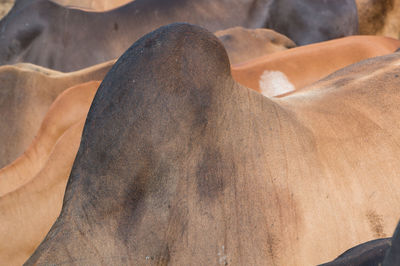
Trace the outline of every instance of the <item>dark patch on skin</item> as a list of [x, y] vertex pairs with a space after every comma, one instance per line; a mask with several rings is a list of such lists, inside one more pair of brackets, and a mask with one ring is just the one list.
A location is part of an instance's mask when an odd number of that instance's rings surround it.
[[266, 238], [267, 250], [268, 254], [271, 259], [273, 263], [273, 265], [276, 265], [276, 256], [278, 248], [278, 243], [277, 239], [272, 233], [268, 232], [267, 239]]
[[169, 247], [167, 244], [165, 249], [162, 253], [158, 259], [157, 264], [158, 265], [168, 265], [170, 261], [171, 258], [170, 253]]
[[17, 33], [16, 38], [19, 43], [21, 49], [24, 50], [33, 42], [33, 40], [37, 38], [41, 33], [43, 29], [43, 28], [39, 26], [35, 26], [26, 30], [22, 30]]
[[[341, 78], [337, 80], [332, 83], [331, 87], [335, 88], [339, 88], [347, 85], [355, 79], [351, 78], [345, 77], [346, 78]], [[324, 78], [323, 80], [325, 80]]]
[[360, 33], [361, 34], [375, 34], [384, 27], [385, 21], [388, 13], [393, 9], [394, 5], [394, 0], [370, 0], [359, 8]]
[[231, 35], [225, 34], [227, 35], [223, 35], [218, 38], [223, 42], [228, 42], [233, 40], [233, 36]]
[[394, 52], [400, 52], [400, 48], [399, 48]]
[[386, 236], [383, 231], [384, 231], [383, 222], [384, 222], [382, 216], [377, 214], [375, 211], [371, 210], [369, 210], [366, 215], [367, 218], [370, 225], [370, 227], [374, 234], [374, 237], [378, 237], [381, 238]]
[[232, 171], [227, 171], [223, 156], [217, 148], [207, 148], [204, 152], [196, 173], [197, 185], [197, 190], [200, 197], [203, 198], [213, 199], [222, 193], [225, 187], [225, 176], [226, 172], [230, 172]]
[[53, 68], [55, 63], [54, 61], [54, 57], [53, 56], [49, 56], [48, 58], [48, 62], [47, 63], [49, 67], [49, 68]]
[[114, 23], [114, 30], [117, 31], [118, 31], [119, 28], [118, 23]]
[[153, 173], [154, 165], [151, 160], [151, 151], [148, 156], [142, 158], [147, 161], [138, 172], [135, 176], [132, 177], [133, 182], [125, 188], [125, 195], [122, 197], [124, 198], [120, 204], [120, 208], [122, 212], [119, 216], [117, 231], [117, 235], [119, 239], [123, 241], [126, 245], [130, 242], [131, 232], [135, 230], [137, 225], [141, 220], [145, 214], [145, 207], [143, 203], [149, 191], [150, 186], [154, 185], [151, 179], [154, 179]]

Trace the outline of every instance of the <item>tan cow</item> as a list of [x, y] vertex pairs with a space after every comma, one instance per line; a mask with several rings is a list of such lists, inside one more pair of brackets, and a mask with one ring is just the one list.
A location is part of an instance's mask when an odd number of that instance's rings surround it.
[[300, 47], [264, 56], [245, 63], [234, 65], [232, 67], [232, 74], [234, 79], [240, 83], [261, 93], [266, 96], [277, 96], [300, 89], [346, 66], [368, 58], [388, 54], [397, 50], [400, 46], [400, 41], [392, 38], [377, 36], [351, 36], [343, 38]]
[[248, 29], [241, 27], [235, 27], [213, 33], [221, 40], [228, 54], [231, 64], [235, 64], [243, 62], [268, 54], [289, 49], [297, 46], [295, 43], [287, 37], [273, 30], [267, 29]]
[[314, 265], [328, 261], [349, 248], [366, 241], [391, 235], [397, 223], [400, 206], [400, 131], [399, 120], [400, 54], [396, 53], [367, 60], [341, 70], [305, 91], [281, 98], [268, 98], [238, 84], [231, 77], [229, 61], [222, 45], [214, 35], [196, 26], [184, 24], [175, 24], [160, 28], [138, 41], [118, 61], [99, 87], [86, 121], [81, 143], [68, 183], [60, 216], [26, 265], [78, 264], [83, 265], [286, 265]]
[[101, 81], [92, 81], [86, 83], [80, 84], [66, 90], [58, 96], [54, 102], [50, 107], [35, 138], [27, 150], [18, 158], [13, 162], [0, 170], [0, 197], [18, 188], [28, 182], [42, 169], [48, 158], [56, 142], [64, 132], [74, 124], [85, 116], [95, 93]]
[[[60, 211], [66, 183], [80, 142], [81, 134], [85, 119], [95, 93], [100, 82], [95, 81], [78, 85], [63, 92], [54, 102], [46, 116], [37, 137], [26, 153], [12, 164], [0, 170], [0, 229], [0, 261], [7, 265], [21, 265], [32, 253], [42, 240], [54, 222]], [[8, 193], [4, 195], [4, 191], [8, 188]]]
[[28, 64], [21, 64], [6, 66], [0, 66], [0, 124], [5, 126], [0, 126], [0, 167], [3, 167], [13, 161], [24, 152], [33, 140], [49, 107], [60, 93], [71, 86], [92, 80], [102, 80], [105, 75], [114, 63], [114, 60], [78, 71], [69, 73], [63, 73]]
[[43, 239], [56, 219], [61, 209], [64, 192], [65, 188], [78, 147], [85, 119], [81, 119], [81, 121], [76, 123], [67, 130], [59, 139], [45, 165], [41, 170], [30, 182], [14, 191], [4, 196], [0, 197], [0, 260], [2, 265], [16, 266], [22, 264], [33, 252]]

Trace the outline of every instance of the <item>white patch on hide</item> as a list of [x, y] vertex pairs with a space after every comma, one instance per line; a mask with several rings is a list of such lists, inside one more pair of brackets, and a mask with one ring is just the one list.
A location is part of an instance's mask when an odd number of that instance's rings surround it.
[[260, 78], [259, 83], [259, 87], [261, 92], [264, 96], [271, 97], [276, 96], [292, 91], [296, 90], [295, 89], [294, 85], [289, 81], [285, 74], [279, 71], [271, 71], [267, 70], [265, 71], [264, 71]]

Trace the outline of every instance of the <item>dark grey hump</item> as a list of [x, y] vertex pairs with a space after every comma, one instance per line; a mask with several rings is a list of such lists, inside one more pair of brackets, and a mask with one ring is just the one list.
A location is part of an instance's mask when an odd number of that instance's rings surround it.
[[[124, 53], [106, 76], [99, 88], [87, 117], [80, 146], [67, 186], [61, 213], [45, 239], [25, 265], [73, 264], [94, 265], [142, 265], [154, 260], [161, 264], [169, 263], [171, 249], [182, 242], [187, 222], [185, 202], [176, 203], [174, 196], [184, 197], [186, 188], [195, 187], [193, 194], [210, 201], [221, 193], [225, 183], [221, 179], [231, 177], [229, 153], [222, 153], [218, 147], [224, 140], [217, 137], [221, 119], [226, 101], [231, 106], [238, 106], [229, 99], [234, 87], [230, 74], [230, 66], [226, 52], [219, 40], [211, 33], [197, 26], [178, 23], [162, 27], [144, 36]], [[219, 171], [228, 168], [215, 178], [208, 178], [210, 171]]]
[[385, 238], [369, 241], [354, 247], [346, 251], [333, 261], [328, 263], [322, 264], [320, 266], [373, 266], [378, 266], [383, 260], [386, 252], [390, 246], [391, 238]]
[[394, 52], [400, 52], [400, 48], [399, 48]]
[[400, 221], [397, 226], [393, 236], [392, 237], [392, 242], [390, 248], [387, 252], [384, 261], [382, 265], [385, 266], [395, 266], [400, 265]]
[[[230, 75], [230, 68], [228, 56], [221, 42], [211, 33], [200, 27], [184, 23], [175, 23], [160, 28], [146, 35], [140, 39], [123, 54], [106, 76], [99, 88], [88, 114], [80, 147], [73, 170], [83, 169], [81, 170], [94, 169], [97, 173], [100, 169], [92, 164], [101, 164], [101, 174], [109, 170], [114, 171], [115, 167], [122, 168], [119, 164], [122, 157], [131, 159], [133, 155], [127, 143], [134, 143], [137, 137], [130, 134], [137, 128], [138, 121], [149, 119], [155, 123], [154, 127], [158, 125], [167, 112], [172, 111], [167, 109], [170, 102], [176, 101], [177, 107], [181, 107], [182, 115], [190, 115], [190, 111], [199, 114], [206, 109], [216, 97], [215, 93], [223, 93], [214, 88], [224, 89], [223, 83]], [[72, 187], [75, 182], [81, 183], [81, 179], [74, 175], [73, 171], [70, 178], [65, 198], [67, 200], [73, 197]], [[145, 135], [150, 134], [155, 128], [148, 127], [138, 133]], [[158, 111], [156, 103], [161, 97], [163, 102]], [[159, 137], [168, 138], [167, 132]], [[175, 127], [169, 134], [175, 135]], [[189, 96], [190, 106], [186, 105]], [[200, 119], [199, 123], [205, 122]]]

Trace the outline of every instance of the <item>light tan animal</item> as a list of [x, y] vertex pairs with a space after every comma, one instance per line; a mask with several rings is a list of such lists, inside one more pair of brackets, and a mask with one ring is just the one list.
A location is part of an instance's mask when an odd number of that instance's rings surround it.
[[[100, 82], [94, 81], [72, 87], [62, 93], [51, 106], [43, 122], [37, 137], [26, 153], [12, 164], [0, 170], [0, 261], [8, 265], [21, 265], [32, 253], [42, 240], [59, 214], [61, 207], [66, 183], [80, 142], [82, 129], [91, 103]], [[7, 187], [9, 191], [4, 193]]]
[[0, 167], [3, 167], [12, 162], [25, 151], [33, 140], [38, 131], [44, 117], [50, 106], [58, 95], [66, 89], [74, 85], [93, 80], [102, 80], [105, 75], [114, 63], [114, 60], [78, 71], [69, 73], [63, 73], [54, 71], [30, 64], [23, 64], [0, 66], [0, 124], [5, 126], [0, 126]]
[[392, 53], [400, 47], [400, 41], [392, 38], [377, 36], [352, 36], [295, 48], [261, 57], [248, 62], [232, 66], [232, 75], [234, 79], [243, 85], [260, 92], [264, 95], [269, 97], [282, 95], [302, 88], [346, 66], [368, 58]]
[[15, 266], [20, 265], [30, 256], [43, 239], [56, 219], [61, 209], [64, 191], [79, 144], [84, 122], [84, 118], [81, 121], [76, 123], [67, 130], [59, 139], [54, 147], [48, 160], [40, 172], [25, 185], [12, 192], [0, 197], [0, 259], [3, 265]]
[[248, 29], [241, 27], [235, 27], [213, 33], [221, 40], [228, 54], [231, 65], [247, 61], [264, 55], [286, 50], [297, 46], [295, 43], [287, 37], [273, 30], [267, 29]]

